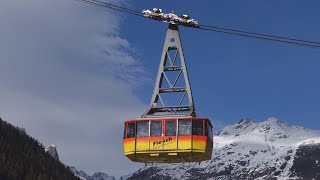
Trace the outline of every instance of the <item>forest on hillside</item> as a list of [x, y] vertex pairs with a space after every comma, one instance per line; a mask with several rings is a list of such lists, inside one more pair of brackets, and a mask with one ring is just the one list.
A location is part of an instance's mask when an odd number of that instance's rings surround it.
[[35, 139], [29, 136], [23, 128], [16, 127], [6, 122], [0, 118], [0, 179], [4, 180], [8, 179], [13, 180], [69, 180], [78, 179], [67, 167], [60, 162], [55, 159], [45, 152], [43, 145]]

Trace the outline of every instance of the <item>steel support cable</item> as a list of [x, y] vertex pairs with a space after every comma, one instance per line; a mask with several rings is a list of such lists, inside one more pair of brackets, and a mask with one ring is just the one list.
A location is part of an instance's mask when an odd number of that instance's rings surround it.
[[[320, 43], [316, 42], [291, 38], [284, 37], [265, 34], [252, 32], [244, 31], [233, 29], [224, 28], [215, 26], [203, 25], [201, 25], [201, 27], [195, 29], [200, 29], [213, 32], [217, 32], [227, 34], [236, 35], [246, 37], [259, 39], [290, 44], [307, 47], [314, 48], [320, 48]], [[133, 15], [146, 18], [145, 16], [143, 16], [141, 12], [127, 8], [126, 8], [109, 3], [97, 0], [76, 0], [74, 1], [82, 2], [99, 6], [130, 14]], [[195, 27], [190, 27], [193, 28]]]
[[279, 42], [301, 46], [313, 48], [320, 48], [320, 45], [316, 45], [304, 43], [301, 43], [297, 41], [291, 41], [279, 39], [273, 38], [254, 35], [241, 33], [231, 32], [217, 29], [209, 28], [203, 28], [201, 27], [196, 29], [200, 29], [208, 31], [217, 32], [227, 34], [236, 35], [246, 37], [254, 38], [259, 39], [272, 41], [277, 42]]
[[89, 0], [92, 1], [106, 5], [116, 8], [128, 11], [139, 14], [141, 14], [141, 11], [131, 9], [116, 5], [109, 3], [99, 0]]
[[320, 45], [320, 43], [318, 42], [303, 40], [292, 38], [283, 37], [279, 36], [271, 35], [259, 33], [246, 31], [238, 30], [234, 29], [226, 28], [215, 26], [201, 25], [201, 27], [211, 28], [220, 30], [233, 32], [240, 33], [250, 34], [255, 35], [267, 37], [280, 39], [292, 41], [301, 42], [305, 43], [316, 44]]
[[76, 1], [94, 5], [99, 6], [106, 8], [107, 8], [118, 11], [126, 13], [137, 16], [144, 17], [139, 11], [139, 13], [132, 11], [134, 10], [130, 11], [126, 9], [128, 8], [119, 8], [115, 6], [112, 6], [100, 1], [92, 0], [74, 0]]

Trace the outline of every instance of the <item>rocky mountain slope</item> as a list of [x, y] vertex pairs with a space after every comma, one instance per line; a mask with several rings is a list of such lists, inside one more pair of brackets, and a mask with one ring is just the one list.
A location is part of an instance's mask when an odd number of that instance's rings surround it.
[[217, 180], [246, 179], [308, 179], [320, 179], [320, 131], [312, 130], [297, 126], [292, 126], [284, 123], [274, 118], [270, 118], [265, 121], [257, 123], [249, 119], [243, 119], [238, 123], [224, 128], [214, 135], [214, 142], [213, 159], [200, 164], [196, 163], [178, 164], [165, 164], [149, 165], [139, 170], [127, 178], [128, 180], [139, 179], [159, 179], [163, 180], [180, 179], [213, 179]]
[[58, 161], [59, 161], [59, 156], [55, 145], [51, 145], [45, 148], [45, 152], [49, 154], [55, 159]]

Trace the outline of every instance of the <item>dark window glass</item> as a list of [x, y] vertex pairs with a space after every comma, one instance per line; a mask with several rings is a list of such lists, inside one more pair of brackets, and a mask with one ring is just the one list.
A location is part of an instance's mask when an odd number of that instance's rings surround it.
[[142, 137], [149, 136], [149, 122], [147, 121], [140, 121], [142, 122], [137, 122], [137, 137]]
[[128, 126], [127, 131], [127, 138], [130, 138], [135, 137], [135, 123], [128, 123], [127, 126]]
[[126, 137], [126, 130], [127, 124], [125, 124], [124, 129], [123, 139], [127, 138]]
[[206, 121], [205, 124], [205, 136], [208, 136], [209, 131], [208, 133], [209, 125], [208, 121]]
[[192, 120], [192, 134], [194, 135], [198, 135], [202, 136], [203, 134], [203, 121], [201, 120]]
[[176, 121], [166, 121], [166, 128], [165, 126], [166, 130], [166, 136], [176, 136]]
[[207, 137], [208, 136], [212, 141], [213, 137], [212, 127], [208, 121], [210, 120], [208, 120], [206, 124], [206, 129], [205, 133]]
[[161, 136], [162, 134], [162, 122], [160, 121], [156, 121], [152, 122], [151, 120], [151, 136]]
[[179, 120], [179, 135], [191, 135], [191, 120]]

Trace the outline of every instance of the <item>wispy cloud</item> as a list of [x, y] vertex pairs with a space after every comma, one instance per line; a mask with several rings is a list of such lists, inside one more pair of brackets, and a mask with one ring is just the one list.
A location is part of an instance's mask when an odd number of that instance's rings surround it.
[[136, 165], [129, 163], [122, 154], [122, 146], [123, 120], [136, 117], [144, 110], [144, 105], [133, 93], [134, 84], [139, 82], [137, 75], [144, 72], [139, 62], [134, 56], [134, 47], [117, 32], [122, 18], [98, 9], [74, 1], [58, 0], [28, 0], [24, 1], [14, 0], [5, 0], [0, 2], [0, 116], [12, 123], [26, 128], [29, 133], [47, 145], [52, 143], [57, 145], [60, 157], [66, 164], [73, 165], [88, 172], [103, 171], [115, 175], [123, 175]]

